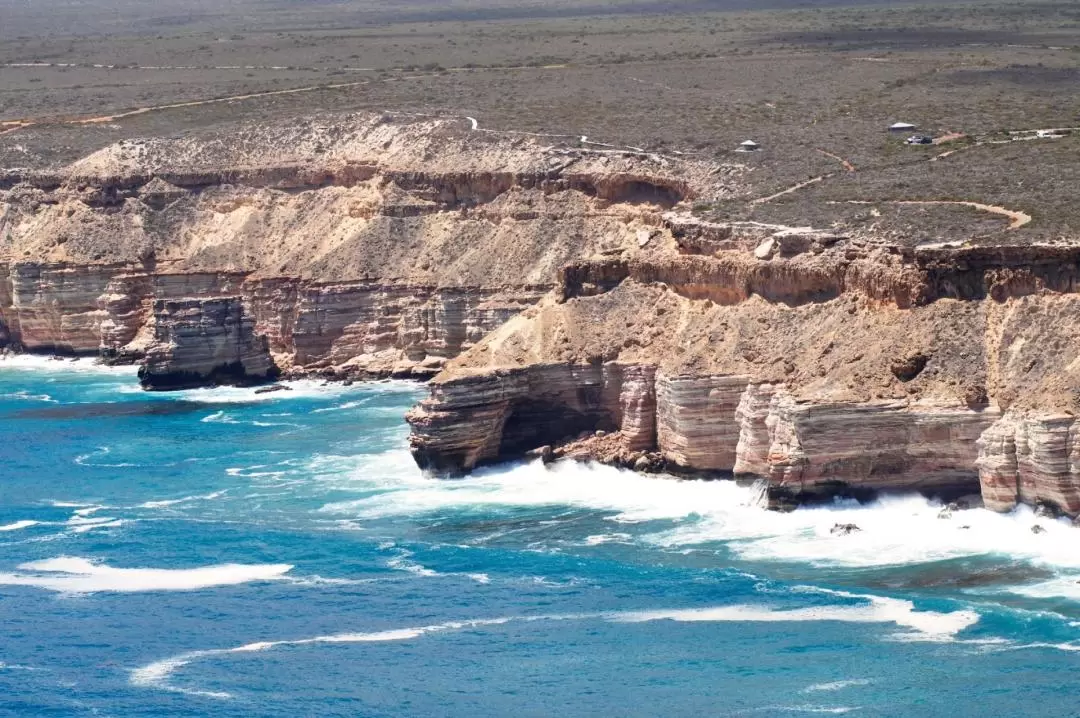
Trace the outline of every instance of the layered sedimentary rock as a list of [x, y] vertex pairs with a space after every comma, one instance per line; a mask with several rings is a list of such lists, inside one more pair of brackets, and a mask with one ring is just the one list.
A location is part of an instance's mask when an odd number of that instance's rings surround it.
[[[770, 480], [770, 496], [776, 504], [789, 505], [830, 498], [837, 495], [870, 496], [883, 491], [917, 491], [950, 499], [979, 491], [974, 479], [977, 455], [976, 440], [997, 415], [997, 411], [913, 405], [902, 402], [858, 404], [796, 402], [784, 392], [774, 396], [765, 420], [769, 439], [768, 454], [761, 474]], [[740, 445], [749, 450], [750, 441]], [[750, 467], [751, 460], [741, 464]]]
[[988, 508], [1003, 511], [1011, 509], [1019, 503], [1031, 505], [1048, 505], [1071, 515], [1080, 514], [1080, 440], [1077, 435], [1075, 415], [1011, 411], [984, 431], [978, 441], [979, 453], [978, 462], [983, 500]]
[[[496, 460], [519, 456], [527, 450], [575, 437], [581, 432], [616, 428], [616, 422], [625, 416], [632, 439], [640, 442], [642, 434], [649, 434], [648, 420], [640, 416], [638, 398], [622, 394], [623, 370], [620, 366], [595, 364], [580, 365], [558, 364], [540, 365], [463, 377], [437, 386], [431, 398], [410, 412], [409, 418], [414, 430], [414, 455], [421, 467], [447, 473], [459, 473]], [[634, 373], [630, 381], [640, 385], [648, 381], [647, 374]]]
[[[627, 429], [623, 415], [607, 407], [601, 419], [619, 430], [596, 440], [573, 439], [573, 456], [588, 444], [594, 457], [631, 466], [642, 451], [678, 471], [766, 479], [772, 505], [785, 506], [843, 495], [862, 497], [885, 491], [917, 490], [946, 498], [982, 491], [991, 507], [1005, 509], [1019, 502], [1048, 504], [1073, 515], [1080, 511], [1072, 417], [1080, 408], [1080, 297], [1072, 291], [1080, 271], [1080, 252], [1074, 247], [1015, 247], [930, 250], [886, 247], [802, 232], [788, 249], [757, 253], [752, 241], [729, 246], [700, 237], [665, 254], [579, 261], [566, 265], [553, 299], [502, 327], [446, 367], [412, 421], [437, 413], [442, 431], [468, 444], [468, 419], [439, 397], [446, 382], [483, 382], [490, 371], [558, 362], [569, 367], [591, 362], [654, 367], [653, 395], [638, 388], [637, 405], [655, 406], [656, 442], [614, 445]], [[432, 466], [441, 464], [440, 434], [414, 433], [413, 446]]]
[[107, 292], [107, 286], [118, 268], [113, 266], [45, 265], [28, 263], [8, 265], [5, 275], [0, 275], [0, 283], [7, 285], [0, 292], [0, 298], [6, 303], [0, 309], [0, 322], [5, 328], [8, 343], [26, 350], [63, 354], [92, 355], [98, 352], [105, 312], [99, 305], [99, 298]]
[[661, 376], [657, 381], [655, 402], [657, 409], [658, 436], [657, 447], [667, 461], [679, 467], [706, 470], [732, 471], [735, 463], [739, 432], [735, 411], [748, 386], [748, 377], [744, 376]]
[[649, 469], [764, 479], [775, 504], [910, 488], [944, 496], [981, 489], [995, 508], [1038, 502], [1079, 513], [1073, 418], [1080, 407], [1080, 241], [1037, 246], [1001, 238], [952, 246], [876, 236], [870, 225], [839, 231], [741, 221], [706, 221], [690, 208], [731, 206], [749, 198], [742, 165], [637, 151], [600, 150], [485, 132], [452, 120], [404, 123], [388, 115], [357, 115], [277, 127], [247, 126], [217, 137], [123, 142], [51, 172], [0, 171], [0, 348], [103, 356], [114, 361], [143, 361], [150, 385], [259, 380], [277, 368], [287, 375], [435, 377], [430, 397], [411, 413], [413, 453], [425, 468], [449, 474], [542, 448], [541, 455], [589, 457]]
[[245, 313], [243, 304], [239, 297], [220, 297], [208, 299], [157, 299], [153, 308], [155, 330], [153, 340], [147, 349], [145, 361], [139, 371], [140, 382], [144, 388], [154, 390], [183, 389], [209, 385], [253, 385], [277, 378], [279, 372], [270, 355], [267, 339], [254, 333], [254, 320]]
[[701, 184], [713, 166], [629, 152], [599, 153], [470, 131], [456, 121], [401, 122], [389, 115], [349, 115], [287, 126], [250, 125], [217, 137], [122, 142], [53, 172], [0, 172], [0, 345], [32, 351], [101, 354], [113, 361], [137, 361], [147, 352], [157, 325], [170, 320], [152, 309], [159, 300], [192, 300], [185, 313], [197, 312], [201, 300], [235, 296], [284, 371], [426, 376], [552, 289], [563, 264], [580, 257], [607, 256], [638, 248], [639, 232], [656, 233], [662, 212], [702, 190], [723, 194], [732, 188]]

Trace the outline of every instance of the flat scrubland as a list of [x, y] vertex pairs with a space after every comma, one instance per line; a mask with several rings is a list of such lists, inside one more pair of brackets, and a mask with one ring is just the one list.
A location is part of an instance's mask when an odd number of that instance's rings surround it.
[[[298, 122], [352, 110], [387, 110], [429, 116], [473, 117], [484, 129], [559, 134], [571, 145], [581, 138], [662, 153], [680, 152], [751, 165], [739, 197], [721, 204], [698, 203], [693, 210], [703, 216], [823, 227], [910, 244], [950, 241], [1021, 243], [1080, 240], [1080, 131], [1030, 140], [1014, 131], [1080, 127], [1080, 8], [1074, 2], [950, 3], [934, 5], [831, 5], [747, 10], [746, 3], [698, 1], [652, 3], [635, 0], [498, 3], [494, 0], [322, 3], [185, 0], [160, 8], [144, 2], [100, 0], [48, 8], [12, 0], [0, 4], [0, 123], [0, 166], [39, 168], [58, 165], [125, 137], [215, 133], [248, 120]], [[916, 123], [923, 132], [957, 139], [936, 145], [908, 146], [884, 129], [895, 120]], [[1010, 218], [964, 204], [913, 204], [945, 201], [975, 203], [1025, 214], [1031, 220], [1010, 230]], [[750, 137], [763, 145], [759, 153], [734, 153], [739, 142]]]

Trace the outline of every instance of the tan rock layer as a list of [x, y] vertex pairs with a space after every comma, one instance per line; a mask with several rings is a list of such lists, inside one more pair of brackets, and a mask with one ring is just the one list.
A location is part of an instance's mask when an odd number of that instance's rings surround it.
[[131, 361], [143, 357], [155, 331], [163, 330], [174, 315], [153, 310], [155, 302], [188, 299], [195, 301], [185, 310], [190, 314], [202, 306], [196, 301], [234, 296], [283, 368], [310, 371], [347, 365], [382, 374], [418, 371], [428, 375], [446, 359], [456, 355], [540, 297], [547, 287], [485, 288], [390, 285], [368, 282], [321, 283], [290, 278], [251, 278], [242, 273], [155, 274], [127, 265], [84, 265], [22, 263], [10, 265], [10, 273], [0, 276], [0, 337], [4, 345], [39, 352], [103, 355], [114, 360]]
[[279, 372], [270, 355], [268, 343], [265, 337], [256, 335], [253, 319], [247, 315], [241, 297], [219, 297], [206, 299], [158, 300], [154, 302], [154, 337], [139, 372], [139, 379], [144, 388], [155, 390], [184, 389], [216, 384], [252, 385], [276, 378]]
[[[572, 441], [582, 432], [618, 430], [623, 443], [603, 458], [632, 465], [641, 452], [658, 452], [671, 469], [767, 478], [772, 504], [779, 507], [827, 499], [837, 495], [869, 496], [882, 491], [917, 490], [947, 498], [979, 492], [976, 439], [1000, 416], [996, 411], [888, 403], [875, 404], [822, 404], [795, 401], [783, 388], [750, 382], [746, 376], [657, 376], [651, 384], [640, 379], [653, 373], [654, 367], [613, 364], [598, 365], [546, 365], [463, 377], [434, 384], [432, 396], [410, 413], [413, 452], [423, 468], [454, 474], [543, 445]], [[651, 444], [644, 441], [642, 407], [655, 407], [656, 440]], [[528, 419], [529, 433], [511, 427], [520, 419]], [[619, 401], [604, 401], [604, 396], [619, 396]]]
[[563, 300], [600, 294], [629, 279], [648, 284], [664, 284], [682, 296], [727, 305], [739, 304], [754, 296], [790, 305], [827, 301], [853, 292], [906, 309], [944, 299], [975, 300], [990, 298], [998, 302], [1043, 291], [1073, 293], [1080, 287], [1080, 247], [1015, 247], [944, 250], [917, 250], [861, 246], [832, 247], [832, 242], [810, 251], [801, 247], [791, 258], [765, 262], [748, 252], [724, 251], [714, 256], [688, 255], [663, 257], [603, 258], [574, 261], [560, 270], [559, 292]]
[[1005, 512], [1020, 503], [1031, 505], [1047, 505], [1074, 516], [1080, 514], [1080, 441], [1076, 419], [1071, 415], [1010, 411], [983, 432], [978, 441], [979, 454], [978, 463], [982, 493], [986, 507]]

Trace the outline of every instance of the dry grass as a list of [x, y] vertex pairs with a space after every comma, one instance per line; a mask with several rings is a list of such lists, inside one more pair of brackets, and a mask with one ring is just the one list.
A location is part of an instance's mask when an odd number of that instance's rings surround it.
[[[936, 6], [878, 6], [756, 11], [690, 12], [710, 3], [683, 2], [669, 15], [647, 14], [652, 5], [631, 0], [603, 6], [577, 1], [500, 6], [493, 2], [411, 3], [406, 16], [341, 4], [280, 5], [252, 20], [239, 1], [223, 10], [189, 2], [165, 17], [147, 16], [145, 3], [133, 3], [127, 27], [104, 28], [105, 36], [40, 35], [6, 23], [0, 63], [50, 62], [46, 67], [4, 67], [0, 75], [0, 121], [31, 117], [44, 123], [0, 135], [0, 166], [44, 166], [63, 163], [122, 137], [215, 132], [247, 119], [293, 119], [317, 110], [381, 109], [476, 117], [484, 128], [587, 135], [592, 139], [743, 161], [752, 165], [746, 197], [723, 206], [702, 208], [708, 214], [881, 232], [902, 242], [944, 237], [988, 241], [1044, 241], [1078, 237], [1080, 207], [1070, 195], [1078, 184], [1078, 137], [996, 144], [1009, 130], [1080, 125], [1080, 24], [1074, 3], [964, 4]], [[849, 200], [959, 200], [1014, 208], [1034, 216], [1030, 225], [1005, 235], [1006, 222], [960, 207], [883, 207], [868, 220], [866, 207], [838, 204]], [[325, 85], [345, 87], [150, 112], [97, 126], [73, 126], [61, 120], [211, 98]], [[931, 133], [964, 132], [968, 137], [943, 147], [908, 147], [883, 129], [894, 120], [910, 120]], [[750, 202], [824, 174], [826, 179], [766, 203]], [[730, 154], [748, 136], [764, 144], [764, 151], [750, 155]], [[927, 161], [946, 149], [960, 151], [938, 162]], [[849, 173], [835, 156], [858, 168]]]

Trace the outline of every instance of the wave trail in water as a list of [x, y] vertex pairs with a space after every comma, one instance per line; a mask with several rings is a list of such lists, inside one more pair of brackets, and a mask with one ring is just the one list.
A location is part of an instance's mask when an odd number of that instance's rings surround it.
[[622, 614], [613, 619], [622, 622], [642, 622], [660, 620], [670, 620], [682, 622], [779, 622], [834, 621], [852, 623], [892, 623], [909, 630], [925, 640], [947, 641], [963, 630], [977, 623], [980, 617], [976, 611], [964, 610], [946, 613], [916, 610], [911, 601], [873, 596], [859, 596], [869, 603], [856, 605], [831, 605], [779, 610], [756, 605], [737, 605], [720, 607], [645, 611]]
[[21, 520], [5, 525], [0, 525], [0, 532], [6, 532], [19, 530], [40, 524], [40, 521], [32, 520]]
[[150, 509], [165, 508], [176, 505], [190, 502], [214, 500], [228, 493], [228, 489], [222, 489], [208, 494], [187, 496], [175, 499], [147, 501], [137, 505], [136, 508], [146, 508]]
[[230, 693], [182, 688], [169, 683], [169, 679], [175, 671], [196, 660], [231, 654], [263, 652], [280, 646], [297, 646], [324, 643], [333, 644], [399, 641], [416, 638], [428, 633], [503, 623], [513, 619], [500, 618], [453, 622], [426, 626], [362, 633], [343, 633], [303, 639], [255, 642], [227, 649], [214, 649], [190, 652], [155, 662], [133, 670], [130, 675], [131, 685], [206, 697], [227, 699], [232, 697]]
[[803, 692], [811, 692], [838, 691], [850, 687], [869, 685], [872, 681], [869, 679], [847, 679], [843, 680], [835, 681], [824, 683], [814, 684], [805, 688]]
[[224, 655], [259, 653], [283, 646], [299, 646], [315, 644], [380, 642], [410, 640], [429, 634], [517, 622], [598, 620], [627, 624], [666, 620], [685, 622], [780, 622], [833, 621], [855, 623], [895, 624], [921, 634], [931, 640], [947, 641], [979, 620], [974, 611], [957, 611], [949, 613], [916, 610], [911, 602], [882, 597], [855, 595], [867, 602], [857, 605], [833, 605], [793, 609], [773, 609], [767, 606], [743, 604], [702, 608], [650, 610], [646, 611], [514, 616], [446, 622], [438, 624], [370, 632], [351, 632], [300, 639], [254, 642], [231, 648], [194, 651], [164, 659], [133, 670], [129, 677], [132, 685], [216, 698], [231, 698], [229, 693], [185, 688], [173, 685], [168, 679], [180, 668], [198, 660]]
[[55, 558], [25, 563], [18, 566], [18, 573], [0, 573], [0, 585], [28, 586], [61, 593], [78, 594], [105, 592], [190, 591], [222, 586], [238, 585], [243, 583], [280, 579], [294, 567], [286, 564], [225, 564], [189, 569], [117, 568], [83, 558], [62, 556]]

